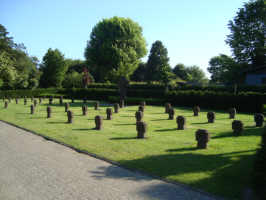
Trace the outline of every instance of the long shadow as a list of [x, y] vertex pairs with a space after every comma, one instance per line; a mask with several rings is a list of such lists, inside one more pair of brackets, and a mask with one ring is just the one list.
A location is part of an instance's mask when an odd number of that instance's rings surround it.
[[110, 138], [110, 140], [127, 140], [136, 139], [136, 140], [139, 138], [135, 137], [118, 137], [114, 138]]
[[166, 152], [177, 152], [190, 151], [199, 150], [195, 147], [187, 147], [189, 148], [184, 148], [170, 149], [166, 150]]
[[136, 117], [132, 115], [133, 116], [123, 115], [119, 116], [121, 117], [130, 118]]
[[46, 122], [49, 124], [69, 124], [66, 122]]
[[161, 119], [149, 120], [152, 121], [157, 121], [170, 120], [168, 118], [166, 119]]
[[129, 123], [127, 124], [112, 124], [115, 126], [122, 126], [120, 125], [124, 126], [131, 125], [136, 125], [136, 123], [130, 123], [132, 124]]
[[173, 131], [177, 131], [177, 128], [173, 128], [169, 129], [165, 129], [153, 130], [156, 132], [164, 132]]
[[195, 125], [206, 124], [210, 124], [207, 122], [200, 122], [196, 123], [190, 123]]
[[[186, 179], [192, 187], [198, 188], [210, 193], [228, 198], [239, 199], [241, 193], [249, 185], [250, 177], [253, 167], [254, 154], [252, 155], [243, 155], [243, 153], [249, 153], [257, 151], [255, 150], [244, 151], [209, 155], [201, 154], [200, 150], [192, 153], [177, 153], [188, 150], [196, 150], [194, 149], [187, 149], [182, 148], [180, 149], [168, 150], [169, 154], [164, 155], [148, 156], [133, 160], [120, 160], [119, 162], [123, 165], [129, 168], [135, 168], [144, 171], [148, 171], [150, 174], [157, 175], [164, 178], [173, 177], [180, 175], [179, 177], [187, 177]], [[121, 178], [121, 176], [114, 177], [115, 178]], [[196, 178], [198, 173], [200, 177]], [[150, 191], [151, 187], [146, 189]], [[147, 191], [143, 190], [145, 194]], [[148, 193], [149, 196], [153, 194]]]
[[74, 131], [84, 131], [95, 130], [95, 128], [80, 128], [76, 129], [71, 129]]
[[260, 136], [262, 132], [263, 127], [255, 127], [255, 125], [252, 129], [252, 127], [247, 127], [249, 128], [244, 127], [244, 131], [243, 129], [242, 135], [239, 136], [235, 136], [232, 129], [232, 131], [229, 131], [225, 132], [218, 134], [220, 135], [212, 136], [211, 137], [212, 139], [216, 139], [228, 137], [237, 137], [254, 136]]

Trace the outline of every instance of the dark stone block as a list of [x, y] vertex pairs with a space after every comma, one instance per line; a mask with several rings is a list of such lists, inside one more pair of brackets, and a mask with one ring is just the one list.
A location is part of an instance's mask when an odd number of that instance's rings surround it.
[[198, 116], [200, 111], [200, 107], [198, 106], [194, 106], [193, 109], [194, 116]]
[[103, 124], [103, 120], [101, 116], [97, 115], [96, 117], [95, 115], [95, 125], [96, 125], [95, 129], [97, 130], [101, 130], [103, 127], [102, 128]]
[[142, 121], [143, 116], [143, 112], [139, 111], [138, 110], [135, 114], [135, 117], [137, 122]]
[[87, 109], [88, 109], [87, 105], [84, 104], [82, 107], [82, 113], [84, 116], [87, 115]]
[[174, 108], [170, 107], [172, 108], [170, 108], [168, 113], [169, 117], [168, 119], [171, 120], [175, 119], [174, 118], [175, 112]]
[[107, 108], [106, 111], [107, 116], [107, 120], [112, 120], [112, 114], [113, 112], [111, 108]]
[[68, 123], [73, 123], [73, 119], [74, 115], [73, 117], [73, 112], [69, 110], [67, 111]]
[[65, 111], [66, 113], [69, 109], [69, 103], [65, 103]]
[[35, 106], [33, 105], [31, 105], [30, 108], [31, 114], [34, 114], [35, 110]]
[[49, 105], [47, 108], [47, 118], [51, 118], [52, 109]]
[[208, 112], [207, 115], [208, 123], [214, 123], [216, 116], [214, 112]]
[[242, 121], [238, 120], [234, 120], [232, 123], [232, 127], [233, 131], [236, 136], [242, 135], [243, 129], [244, 129], [244, 125]]
[[145, 135], [147, 131], [147, 125], [146, 123], [142, 121], [138, 121], [136, 124], [137, 136], [137, 138], [141, 138], [139, 139], [145, 138]]
[[99, 106], [99, 102], [95, 102], [94, 106], [95, 110], [98, 110]]
[[176, 118], [177, 128], [179, 130], [184, 130], [185, 128], [186, 122], [186, 118], [183, 116], [179, 116]]
[[115, 104], [114, 105], [114, 109], [115, 113], [118, 113], [119, 111], [119, 104], [117, 103]]
[[230, 108], [229, 111], [229, 117], [230, 119], [234, 119], [236, 114], [236, 109], [234, 108]]
[[208, 143], [210, 139], [210, 135], [207, 130], [203, 129], [198, 129], [195, 134], [195, 136], [197, 143], [197, 148], [200, 149], [207, 149], [207, 143]]
[[171, 108], [171, 104], [170, 103], [166, 103], [165, 106], [165, 113], [169, 113], [169, 109]]
[[264, 115], [260, 113], [256, 113], [254, 116], [254, 120], [256, 124], [256, 127], [262, 127], [263, 125], [264, 119]]

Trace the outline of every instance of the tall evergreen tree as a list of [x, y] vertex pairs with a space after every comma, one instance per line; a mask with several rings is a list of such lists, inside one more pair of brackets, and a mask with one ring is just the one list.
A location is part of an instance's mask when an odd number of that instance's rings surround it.
[[169, 63], [168, 52], [166, 48], [164, 46], [161, 41], [155, 41], [152, 45], [148, 59], [146, 69], [146, 77], [147, 81], [155, 81], [166, 82], [168, 78], [168, 74], [172, 71], [171, 70]]

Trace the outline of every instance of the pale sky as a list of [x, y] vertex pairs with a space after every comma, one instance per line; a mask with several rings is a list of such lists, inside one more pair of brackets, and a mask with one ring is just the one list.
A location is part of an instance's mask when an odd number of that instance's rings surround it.
[[[219, 55], [220, 53], [231, 55], [230, 47], [224, 42], [229, 32], [227, 25], [229, 20], [232, 20], [239, 8], [243, 7], [243, 3], [248, 0], [169, 0], [162, 1], [157, 0], [137, 0], [133, 1], [121, 0], [103, 0], [99, 1], [83, 0], [0, 0], [0, 24], [4, 25], [16, 43], [23, 43], [27, 48], [29, 55], [37, 57], [41, 61], [48, 48], [57, 48], [68, 58], [84, 60], [84, 50], [88, 41], [93, 27], [104, 18], [109, 18], [116, 16], [130, 18], [139, 24], [143, 29], [143, 35], [147, 43], [147, 49], [149, 54], [152, 43], [157, 40], [161, 40], [167, 49], [171, 67], [179, 63], [187, 65], [197, 65], [207, 73], [208, 63], [211, 57]], [[143, 60], [147, 60], [147, 55]]]

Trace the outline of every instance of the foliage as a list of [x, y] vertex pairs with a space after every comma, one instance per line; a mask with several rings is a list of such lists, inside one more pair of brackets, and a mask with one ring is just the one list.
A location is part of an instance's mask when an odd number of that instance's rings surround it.
[[35, 57], [30, 57], [26, 52], [26, 47], [22, 44], [17, 44], [13, 42], [13, 38], [8, 36], [9, 33], [6, 31], [5, 27], [0, 24], [0, 37], [1, 67], [2, 72], [0, 76], [2, 76], [1, 80], [3, 89], [9, 89], [13, 88], [22, 89], [28, 88], [32, 89], [37, 87], [39, 83], [40, 74], [37, 68], [38, 63], [38, 59]]
[[67, 66], [67, 73], [72, 73], [74, 71], [79, 72], [77, 73], [82, 73], [84, 68], [86, 67], [86, 62], [78, 59], [65, 59], [65, 62]]
[[146, 44], [145, 40], [142, 35], [142, 28], [135, 22], [128, 18], [114, 17], [109, 19], [105, 19], [99, 22], [93, 29], [86, 47], [85, 52], [86, 61], [90, 67], [89, 70], [92, 74], [96, 81], [111, 80], [117, 82], [120, 76], [129, 77], [135, 70], [140, 62], [140, 58], [146, 55]]
[[185, 70], [188, 75], [188, 81], [198, 84], [207, 84], [208, 82], [208, 80], [205, 75], [204, 71], [200, 69], [201, 68], [195, 65], [194, 66], [190, 66], [185, 68]]
[[176, 65], [173, 70], [172, 70], [174, 74], [183, 80], [184, 80], [188, 81], [190, 77], [189, 76], [189, 75], [186, 70], [186, 66], [184, 64], [180, 63]]
[[252, 64], [255, 66], [260, 66], [265, 64], [266, 56], [265, 39], [266, 5], [265, 0], [253, 0], [244, 4], [244, 8], [240, 8], [233, 20], [230, 20], [228, 26], [231, 32], [227, 37], [226, 41], [232, 49], [235, 58], [238, 63], [245, 63]]
[[169, 61], [167, 49], [166, 49], [161, 41], [155, 41], [152, 45], [148, 59], [146, 67], [146, 80], [149, 81], [159, 81], [165, 83], [166, 83], [169, 81], [171, 69], [169, 63]]
[[137, 68], [131, 76], [130, 79], [133, 81], [142, 82], [140, 81], [145, 81], [146, 79], [145, 80], [146, 68], [146, 63], [140, 62]]
[[62, 85], [62, 82], [64, 78], [65, 74], [67, 70], [67, 66], [63, 55], [58, 49], [52, 50], [50, 47], [45, 55], [44, 55], [42, 64], [40, 68], [41, 72], [42, 70], [42, 75], [40, 81], [41, 88], [42, 87], [46, 88], [49, 87], [59, 87], [59, 89]]
[[71, 72], [66, 74], [64, 79], [62, 83], [63, 88], [81, 88], [83, 87], [82, 78], [82, 74], [75, 71], [73, 71]]
[[[245, 68], [245, 65], [236, 63], [234, 59], [232, 57], [222, 54], [218, 56], [212, 57], [209, 62], [210, 67], [208, 68], [207, 69], [211, 75], [211, 83], [222, 84], [224, 84], [243, 83], [245, 77], [243, 73], [243, 69]], [[237, 79], [234, 77], [238, 77]]]
[[13, 38], [8, 36], [9, 34], [4, 26], [0, 24], [0, 51], [4, 51], [9, 53], [13, 50], [12, 49], [15, 45], [14, 41], [13, 43]]

